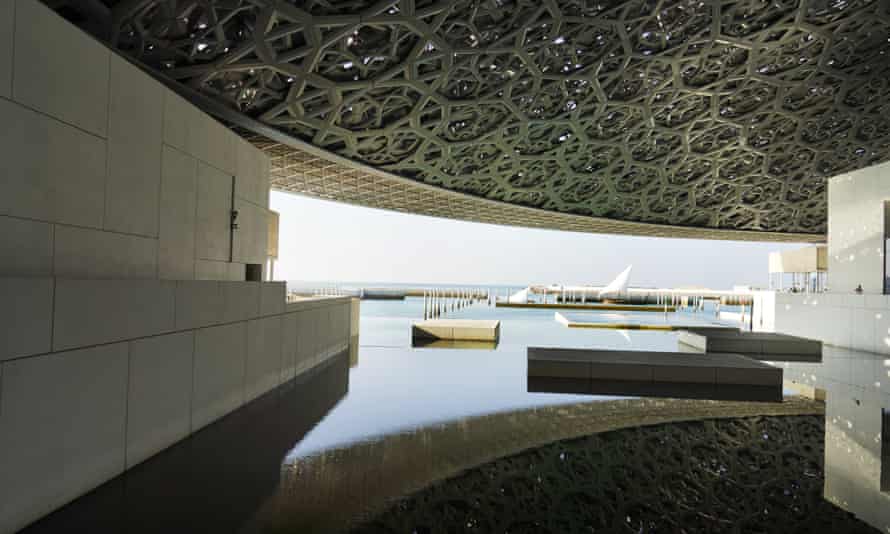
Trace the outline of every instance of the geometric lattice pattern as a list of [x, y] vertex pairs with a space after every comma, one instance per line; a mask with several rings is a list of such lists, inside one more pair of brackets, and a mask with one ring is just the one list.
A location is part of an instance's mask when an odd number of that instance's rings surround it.
[[240, 134], [265, 152], [271, 159], [271, 187], [276, 190], [369, 207], [436, 217], [493, 224], [579, 232], [698, 239], [713, 239], [747, 241], [803, 242], [824, 242], [823, 235], [748, 231], [649, 224], [635, 222], [575, 215], [492, 201], [378, 173], [367, 172], [357, 166], [340, 163], [243, 130]]
[[632, 428], [561, 442], [490, 463], [434, 485], [402, 501], [353, 532], [372, 534], [411, 532], [432, 534], [457, 532], [564, 533], [600, 532], [771, 533], [872, 533], [876, 530], [823, 499], [824, 418], [820, 416], [791, 416], [701, 421]]
[[826, 230], [826, 177], [890, 159], [890, 3], [885, 0], [395, 0], [307, 1], [261, 0], [144, 0], [113, 5], [112, 44], [165, 75], [275, 129], [330, 152], [420, 183], [485, 199], [560, 213], [622, 221], [714, 229], [823, 234]]

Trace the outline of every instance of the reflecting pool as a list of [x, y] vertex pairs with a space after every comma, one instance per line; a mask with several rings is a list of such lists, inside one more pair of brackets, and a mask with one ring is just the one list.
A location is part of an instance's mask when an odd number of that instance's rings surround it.
[[[770, 512], [807, 513], [834, 526], [835, 531], [890, 530], [890, 493], [884, 493], [887, 448], [882, 429], [890, 399], [883, 389], [890, 380], [890, 365], [884, 357], [826, 347], [821, 364], [776, 363], [785, 369], [786, 399], [780, 404], [537, 393], [527, 391], [526, 350], [529, 345], [671, 351], [677, 350], [676, 332], [569, 328], [555, 321], [553, 310], [503, 309], [481, 303], [447, 313], [446, 318], [501, 319], [501, 338], [496, 347], [468, 348], [411, 347], [410, 323], [422, 317], [422, 298], [402, 301], [362, 301], [361, 327], [349, 350], [194, 435], [29, 528], [33, 532], [434, 532], [444, 516], [456, 518], [464, 505], [436, 509], [435, 500], [462, 491], [469, 522], [451, 524], [448, 531], [488, 532], [529, 501], [543, 507], [548, 501], [534, 494], [554, 485], [535, 486], [533, 478], [507, 486], [481, 484], [491, 473], [506, 472], [537, 457], [550, 466], [562, 466], [558, 451], [570, 450], [588, 459], [552, 476], [579, 478], [597, 456], [589, 451], [592, 443], [612, 443], [612, 436], [637, 436], [639, 426], [660, 429], [643, 437], [662, 442], [675, 479], [686, 465], [692, 489], [673, 488], [689, 514], [668, 515], [667, 498], [631, 509], [578, 489], [565, 504], [564, 514], [600, 506], [597, 531], [675, 531], [676, 519], [711, 513], [714, 507], [695, 510], [694, 496], [714, 494], [714, 503], [740, 493], [732, 484], [754, 484], [757, 475], [737, 475], [727, 463], [723, 479], [702, 483], [702, 473], [721, 474], [720, 466], [693, 465], [693, 461], [736, 458], [749, 462], [779, 461], [783, 487], [762, 485], [768, 489], [807, 497], [774, 502]], [[658, 320], [690, 325], [716, 322], [713, 312], [623, 314], [635, 321]], [[606, 471], [642, 466], [635, 450], [613, 446]], [[589, 525], [580, 519], [541, 523], [540, 518], [509, 531], [557, 531], [558, 525]], [[633, 523], [603, 523], [602, 510], [633, 514]], [[711, 518], [689, 531], [712, 532], [730, 524]], [[703, 448], [726, 448], [727, 432], [736, 436], [732, 453], [706, 455]], [[615, 478], [613, 490], [631, 496], [630, 478]], [[571, 312], [574, 320], [613, 320], [588, 312]], [[756, 444], [757, 457], [746, 457], [746, 439]], [[823, 403], [795, 395], [799, 390], [827, 400]], [[763, 441], [761, 428], [771, 428], [776, 439]], [[762, 484], [780, 478], [763, 468]], [[754, 526], [792, 524], [749, 519]], [[802, 448], [788, 456], [791, 443]]]

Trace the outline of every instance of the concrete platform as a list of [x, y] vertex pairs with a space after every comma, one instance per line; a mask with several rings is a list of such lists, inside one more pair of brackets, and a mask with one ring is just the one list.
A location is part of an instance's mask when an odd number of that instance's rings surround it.
[[423, 340], [482, 341], [495, 342], [499, 341], [500, 321], [494, 320], [470, 320], [448, 319], [436, 319], [423, 321], [412, 324], [412, 341]]
[[778, 402], [782, 400], [781, 391], [777, 392], [773, 386], [742, 385], [732, 384], [714, 384], [675, 382], [660, 382], [598, 380], [541, 377], [527, 376], [527, 392], [539, 393], [572, 394], [687, 399], [696, 399], [729, 401]]
[[706, 331], [717, 330], [737, 330], [737, 328], [717, 325], [703, 325], [698, 327], [691, 325], [681, 325], [665, 323], [654, 324], [613, 322], [593, 322], [575, 321], [571, 320], [559, 312], [554, 312], [554, 321], [570, 328], [607, 329], [614, 330], [643, 330], [666, 331], [684, 331], [694, 328]]
[[821, 341], [774, 333], [756, 332], [746, 332], [734, 330], [699, 329], [692, 327], [680, 333], [678, 342], [701, 353], [728, 352], [739, 354], [758, 360], [800, 362], [822, 362], [822, 345]]
[[611, 311], [624, 311], [647, 312], [676, 312], [676, 306], [668, 305], [669, 306], [622, 304], [581, 304], [559, 303], [520, 303], [496, 302], [495, 307], [511, 308], [538, 309], [588, 310]]
[[[781, 400], [783, 370], [739, 354], [723, 353], [699, 354], [676, 352], [624, 351], [528, 347], [528, 380], [535, 378], [567, 379], [573, 382], [572, 389], [584, 389], [584, 380], [588, 391], [593, 393], [595, 384], [601, 388], [610, 383], [619, 390], [626, 389], [631, 391], [616, 394], [633, 394], [643, 386], [651, 390], [664, 389], [666, 384], [676, 386], [669, 389], [679, 393], [684, 385], [700, 385], [698, 399], [701, 395], [714, 394], [722, 386], [732, 386], [734, 398], [747, 398], [743, 387], [752, 386], [750, 400]], [[627, 382], [633, 384], [617, 384]]]
[[448, 339], [418, 338], [412, 339], [412, 347], [417, 348], [428, 348], [439, 349], [437, 348], [452, 349], [485, 350], [495, 350], [498, 345], [497, 341], [454, 340]]

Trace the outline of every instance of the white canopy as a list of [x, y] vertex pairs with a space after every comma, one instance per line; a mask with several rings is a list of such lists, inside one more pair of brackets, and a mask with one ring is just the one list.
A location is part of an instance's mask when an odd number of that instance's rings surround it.
[[632, 265], [629, 265], [626, 269], [619, 274], [613, 281], [599, 291], [598, 297], [602, 300], [609, 299], [626, 298], [628, 293], [629, 279], [632, 269]]
[[515, 293], [508, 298], [508, 302], [512, 304], [524, 304], [528, 303], [529, 287]]

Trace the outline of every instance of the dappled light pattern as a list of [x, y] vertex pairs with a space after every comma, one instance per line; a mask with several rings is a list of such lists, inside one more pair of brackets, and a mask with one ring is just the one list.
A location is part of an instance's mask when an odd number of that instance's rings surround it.
[[880, 0], [739, 0], [712, 2], [697, 0], [462, 0], [327, 1], [217, 0], [193, 2], [152, 0], [114, 4], [112, 43], [170, 77], [276, 129], [334, 153], [419, 182], [483, 198], [567, 214], [702, 228], [822, 234], [826, 231], [826, 177], [890, 159], [890, 3]]
[[620, 430], [553, 444], [489, 463], [433, 486], [400, 502], [353, 532], [365, 534], [414, 532], [427, 534], [459, 532], [561, 533], [576, 532], [684, 532], [869, 533], [875, 530], [823, 499], [824, 417], [814, 416], [758, 417], [676, 423]]

